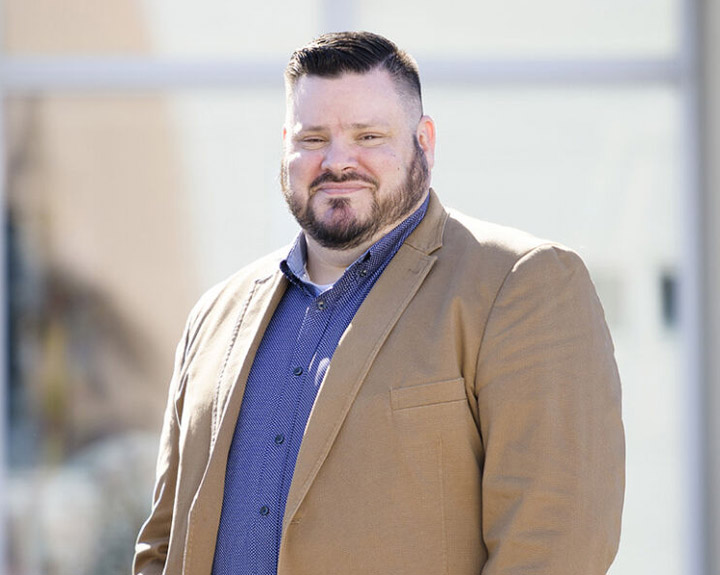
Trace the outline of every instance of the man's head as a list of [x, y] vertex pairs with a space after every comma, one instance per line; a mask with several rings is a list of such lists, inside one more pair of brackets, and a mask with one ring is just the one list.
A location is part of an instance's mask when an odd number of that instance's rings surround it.
[[386, 39], [371, 33], [348, 32], [324, 35], [294, 53], [286, 70], [287, 109], [281, 182], [289, 207], [308, 236], [324, 247], [342, 250], [364, 246], [380, 237], [417, 208], [427, 194], [434, 154], [434, 124], [430, 118], [422, 115], [420, 84], [416, 66], [412, 58]]

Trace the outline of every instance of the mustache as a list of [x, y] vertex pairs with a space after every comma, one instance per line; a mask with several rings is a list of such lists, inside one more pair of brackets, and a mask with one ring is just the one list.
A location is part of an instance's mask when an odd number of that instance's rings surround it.
[[377, 181], [373, 178], [354, 172], [344, 172], [339, 176], [330, 172], [322, 174], [312, 181], [309, 187], [313, 189], [325, 183], [343, 183], [353, 181], [361, 181], [377, 187]]

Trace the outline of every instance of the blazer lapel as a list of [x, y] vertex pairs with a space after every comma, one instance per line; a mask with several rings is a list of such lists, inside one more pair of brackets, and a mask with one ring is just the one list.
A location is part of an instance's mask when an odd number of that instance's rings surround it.
[[[232, 420], [232, 429], [234, 430], [237, 417], [246, 382], [257, 350], [272, 316], [284, 293], [286, 285], [284, 275], [278, 270], [275, 274], [267, 278], [256, 281], [252, 291], [236, 323], [217, 385], [213, 411], [213, 432], [211, 442], [211, 449], [215, 446], [220, 430], [224, 430], [224, 423], [229, 415]], [[237, 411], [232, 413], [235, 406]]]
[[191, 507], [185, 551], [185, 573], [205, 573], [208, 565], [212, 565], [216, 532], [220, 516], [227, 458], [242, 400], [248, 375], [264, 332], [285, 290], [286, 281], [279, 269], [275, 274], [257, 281], [238, 315], [217, 384], [213, 410], [210, 452], [206, 469]]
[[[283, 523], [283, 534], [288, 527], [319, 470], [327, 456], [360, 387], [378, 352], [395, 324], [417, 291], [436, 260], [435, 256], [429, 255], [430, 249], [418, 249], [411, 244], [414, 233], [395, 255], [359, 309], [338, 345], [308, 421], [292, 480]], [[426, 218], [437, 221], [425, 222], [433, 229], [433, 248], [438, 246], [441, 233], [436, 228], [443, 228], [446, 217], [445, 211], [440, 208], [445, 217], [433, 218], [429, 208]]]

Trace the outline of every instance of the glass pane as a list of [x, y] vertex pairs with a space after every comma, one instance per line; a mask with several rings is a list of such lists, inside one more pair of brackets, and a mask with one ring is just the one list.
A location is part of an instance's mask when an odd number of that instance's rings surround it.
[[680, 103], [677, 92], [657, 88], [637, 90], [459, 89], [428, 86], [425, 109], [437, 122], [438, 140], [433, 185], [447, 204], [485, 219], [531, 231], [537, 235], [562, 242], [579, 251], [588, 264], [604, 304], [615, 342], [623, 389], [627, 444], [628, 478], [621, 550], [611, 574], [630, 575], [642, 572], [671, 575], [683, 572], [684, 541], [678, 537], [677, 526], [685, 523], [689, 488], [684, 462], [685, 403], [680, 374], [681, 348], [673, 311], [682, 241], [680, 171]]
[[126, 427], [156, 429], [153, 419], [164, 403], [162, 386], [153, 394], [149, 381], [165, 380], [173, 346], [182, 325], [182, 315], [198, 292], [197, 272], [187, 255], [193, 247], [188, 232], [187, 207], [171, 118], [165, 98], [152, 96], [106, 97], [50, 96], [12, 99], [6, 109], [10, 130], [7, 202], [9, 210], [13, 336], [18, 338], [14, 371], [23, 387], [17, 408], [29, 414], [32, 433], [18, 436], [22, 441], [11, 449], [11, 462], [21, 465], [62, 461], [82, 447], [116, 429]]
[[159, 56], [279, 57], [284, 62], [294, 48], [306, 42], [319, 32], [321, 0], [277, 0], [249, 4], [232, 0], [208, 0], [201, 2], [190, 0], [104, 0], [100, 2], [88, 0], [3, 0], [5, 50], [14, 54], [76, 55], [81, 54], [145, 54]]
[[391, 10], [383, 0], [364, 0], [357, 3], [358, 29], [372, 30], [388, 36], [417, 57], [431, 55], [524, 58], [594, 56], [598, 57], [651, 56], [666, 56], [675, 54], [679, 45], [679, 18], [680, 0], [552, 0], [541, 2], [533, 0], [479, 0], [472, 2], [461, 0], [447, 0], [439, 7], [437, 2], [406, 0], [394, 2]]

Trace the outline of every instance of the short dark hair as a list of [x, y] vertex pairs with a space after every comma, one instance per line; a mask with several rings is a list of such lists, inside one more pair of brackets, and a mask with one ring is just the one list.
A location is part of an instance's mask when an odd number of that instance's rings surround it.
[[411, 56], [385, 37], [369, 32], [348, 31], [323, 34], [306, 45], [298, 49], [293, 53], [285, 70], [285, 77], [289, 94], [301, 77], [309, 75], [332, 78], [348, 73], [364, 74], [378, 68], [386, 70], [396, 82], [400, 91], [409, 96], [416, 97], [422, 110], [422, 100], [421, 87], [417, 63]]

